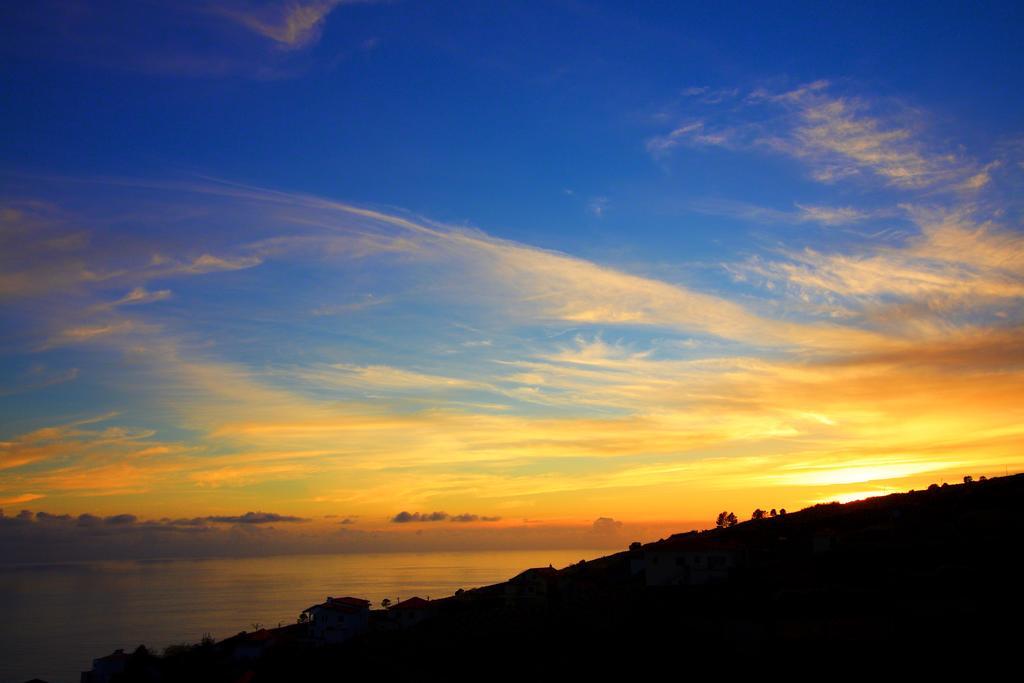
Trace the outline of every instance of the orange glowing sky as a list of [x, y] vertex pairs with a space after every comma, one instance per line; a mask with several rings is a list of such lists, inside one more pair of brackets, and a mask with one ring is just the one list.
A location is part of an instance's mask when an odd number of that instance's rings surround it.
[[[186, 526], [231, 525], [246, 511], [268, 512], [281, 534], [361, 548], [617, 544], [708, 523], [720, 509], [790, 508], [924, 487], [933, 482], [1018, 471], [1024, 463], [1024, 246], [1018, 205], [1022, 160], [1019, 130], [994, 119], [991, 134], [949, 135], [951, 112], [929, 95], [881, 96], [863, 74], [856, 85], [825, 73], [743, 79], [722, 88], [654, 79], [648, 87], [665, 91], [658, 106], [622, 99], [603, 163], [544, 143], [529, 151], [545, 171], [502, 169], [515, 150], [509, 141], [460, 138], [455, 122], [417, 133], [424, 148], [330, 138], [347, 170], [324, 176], [327, 148], [312, 145], [275, 110], [247, 105], [252, 120], [228, 121], [234, 84], [249, 83], [245, 98], [290, 97], [301, 116], [325, 106], [311, 93], [328, 78], [352, 87], [387, 41], [341, 73], [316, 68], [346, 7], [330, 4], [299, 16], [224, 12], [195, 20], [223, 23], [281, 72], [267, 78], [231, 71], [215, 78], [132, 69], [119, 75], [127, 92], [152, 97], [169, 82], [164, 112], [136, 111], [154, 130], [116, 123], [98, 103], [63, 115], [136, 142], [157, 165], [111, 151], [109, 162], [49, 163], [41, 133], [26, 133], [39, 161], [7, 164], [0, 212], [1, 379], [0, 504], [8, 517], [28, 508], [39, 525], [88, 513], [114, 524]], [[488, 157], [495, 175], [485, 210], [445, 172], [415, 178], [407, 171], [442, 138], [454, 146], [437, 154]], [[380, 126], [410, 84], [377, 80], [371, 97]], [[275, 131], [237, 147], [229, 139], [232, 124]], [[193, 149], [173, 135], [186, 119], [202, 122]], [[111, 66], [87, 61], [78, 65], [95, 86]], [[471, 110], [438, 92], [430, 112]], [[566, 131], [593, 112], [565, 111]], [[11, 98], [28, 113], [35, 90]], [[223, 113], [204, 119], [195, 98]], [[547, 85], [530, 82], [540, 97], [555, 97]], [[124, 107], [149, 107], [122, 93]]]

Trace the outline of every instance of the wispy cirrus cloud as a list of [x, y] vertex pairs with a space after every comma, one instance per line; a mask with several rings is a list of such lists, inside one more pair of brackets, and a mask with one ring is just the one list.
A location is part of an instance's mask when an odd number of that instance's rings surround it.
[[828, 81], [817, 81], [787, 91], [777, 92], [762, 88], [753, 90], [721, 120], [715, 120], [710, 111], [705, 117], [685, 120], [667, 133], [651, 137], [647, 142], [647, 150], [658, 159], [681, 147], [715, 146], [736, 150], [765, 150], [790, 156], [807, 164], [814, 179], [827, 184], [856, 177], [871, 177], [893, 187], [908, 190], [930, 189], [976, 191], [985, 187], [991, 180], [991, 172], [1002, 164], [999, 160], [984, 165], [954, 149], [937, 151], [925, 142], [919, 115], [911, 111], [878, 111], [883, 108], [863, 97], [833, 95]]
[[692, 209], [700, 213], [728, 216], [760, 224], [780, 224], [787, 225], [816, 224], [831, 227], [850, 226], [865, 222], [870, 219], [885, 218], [896, 212], [850, 206], [833, 206], [809, 204], [795, 202], [789, 210], [763, 206], [735, 200], [713, 199], [704, 199], [689, 204]]
[[865, 172], [874, 174], [887, 183], [901, 188], [922, 188], [940, 185], [958, 187], [966, 185], [979, 189], [986, 183], [984, 173], [976, 164], [953, 153], [937, 154], [930, 152], [920, 144], [914, 130], [871, 115], [867, 104], [859, 99], [836, 97], [821, 94], [825, 84], [814, 85], [772, 98], [793, 108], [797, 121], [789, 136], [760, 140], [765, 144], [811, 162], [815, 179], [829, 182]]
[[[731, 300], [674, 283], [625, 271], [568, 255], [492, 237], [482, 232], [359, 207], [331, 200], [222, 183], [187, 184], [163, 184], [162, 188], [233, 201], [243, 207], [271, 206], [281, 211], [275, 226], [290, 225], [291, 235], [254, 240], [234, 247], [235, 255], [216, 258], [205, 254], [189, 259], [161, 257], [143, 267], [118, 270], [120, 281], [136, 280], [252, 268], [271, 258], [283, 259], [308, 253], [311, 257], [352, 259], [395, 254], [425, 265], [444, 262], [451, 273], [457, 271], [473, 278], [478, 285], [471, 291], [458, 287], [460, 297], [499, 306], [506, 314], [521, 318], [560, 320], [574, 323], [659, 326], [769, 345], [785, 345], [799, 338], [800, 343], [827, 346], [852, 344], [862, 332], [836, 330], [827, 325], [807, 327], [793, 322], [769, 319]], [[440, 294], [446, 282], [442, 279], [437, 285]], [[257, 221], [250, 212], [246, 220]]]
[[652, 137], [646, 143], [646, 149], [653, 156], [657, 158], [666, 156], [678, 147], [688, 145], [707, 145], [728, 147], [734, 143], [736, 136], [734, 130], [727, 128], [718, 128], [709, 131], [704, 121], [697, 120], [684, 122], [666, 134]]
[[846, 225], [866, 220], [872, 216], [871, 212], [850, 206], [833, 207], [827, 206], [798, 204], [794, 204], [798, 211], [799, 221], [804, 222], [812, 222], [827, 225]]
[[608, 198], [603, 196], [593, 197], [588, 203], [587, 206], [588, 211], [594, 216], [598, 218], [603, 218], [608, 209], [610, 203]]
[[84, 426], [105, 420], [110, 416], [101, 416], [38, 429], [0, 443], [0, 469], [10, 469], [47, 459], [80, 447], [76, 439], [83, 438], [89, 441], [102, 443], [108, 439], [121, 440], [128, 436], [124, 432], [103, 430], [99, 431], [88, 429]]
[[41, 494], [26, 493], [11, 496], [0, 499], [0, 505], [16, 505], [26, 503], [46, 497]]
[[212, 5], [208, 11], [224, 17], [273, 42], [284, 49], [292, 50], [306, 47], [319, 39], [322, 26], [329, 14], [346, 0], [288, 0], [284, 2], [251, 3], [223, 2]]
[[[5, 15], [4, 46], [24, 58], [67, 61], [94, 68], [118, 71], [128, 70], [166, 77], [213, 78], [247, 77], [265, 80], [293, 77], [307, 71], [313, 59], [308, 48], [316, 44], [330, 15], [342, 4], [352, 4], [353, 0], [156, 0], [127, 4], [113, 0], [92, 0], [86, 12], [75, 4], [56, 0], [40, 0], [18, 6]], [[350, 47], [364, 52], [373, 48], [376, 40], [365, 37]]]
[[131, 305], [144, 304], [167, 300], [171, 297], [171, 291], [167, 289], [152, 291], [148, 291], [143, 287], [135, 287], [121, 298], [108, 304], [112, 307], [127, 305]]
[[124, 242], [116, 245], [104, 241], [102, 226], [90, 225], [90, 221], [67, 213], [44, 201], [8, 201], [0, 207], [0, 299], [24, 299], [58, 292], [76, 297], [86, 292], [113, 287], [131, 287], [130, 291], [116, 299], [99, 303], [105, 308], [162, 301], [170, 297], [170, 291], [165, 289], [150, 291], [144, 286], [150, 281], [183, 276], [200, 275], [251, 268], [262, 264], [263, 256], [250, 250], [240, 253], [217, 255], [204, 250], [193, 253], [186, 247], [181, 248], [185, 253], [168, 253], [168, 245], [154, 241]]
[[9, 395], [33, 391], [73, 381], [79, 377], [80, 369], [75, 367], [64, 370], [58, 370], [47, 367], [44, 363], [35, 362], [30, 364], [27, 370], [21, 372], [0, 390], [0, 396]]
[[63, 329], [46, 341], [38, 350], [46, 350], [65, 345], [88, 343], [105, 338], [114, 338], [121, 340], [131, 335], [156, 331], [158, 327], [127, 319], [121, 319], [99, 324], [72, 326]]
[[449, 389], [462, 389], [487, 388], [486, 384], [476, 381], [453, 377], [432, 374], [388, 366], [359, 366], [344, 364], [332, 364], [325, 367], [288, 370], [290, 376], [299, 377], [304, 381], [325, 386], [352, 387], [380, 390], [396, 389], [401, 390], [422, 390], [441, 391]]
[[[794, 239], [724, 265], [743, 289], [705, 287], [537, 247], [395, 211], [215, 181], [131, 184], [138, 192], [167, 197], [217, 225], [216, 242], [198, 250], [186, 230], [177, 241], [111, 249], [101, 220], [87, 230], [70, 214], [23, 210], [47, 225], [45, 245], [16, 229], [10, 235], [42, 254], [62, 254], [70, 274], [56, 289], [17, 288], [18, 313], [46, 320], [37, 329], [61, 342], [34, 353], [87, 349], [127, 368], [117, 379], [157, 423], [189, 434], [184, 443], [120, 417], [117, 428], [58, 428], [51, 439], [32, 432], [8, 439], [3, 498], [42, 494], [64, 508], [85, 496], [141, 496], [151, 490], [217, 498], [235, 509], [252, 509], [250, 493], [262, 486], [312, 494], [291, 504], [307, 517], [329, 503], [382, 521], [397, 510], [479, 510], [443, 519], [526, 516], [536, 501], [558, 501], [559, 510], [592, 521], [594, 491], [615, 497], [627, 513], [674, 508], [683, 497], [698, 506], [736, 490], [773, 489], [795, 500], [817, 500], [837, 492], [912, 485], [962, 469], [1020, 463], [1021, 319], [1022, 244], [1017, 230], [988, 205], [921, 204], [921, 188], [953, 187], [954, 179], [903, 184], [886, 164], [914, 164], [914, 157], [877, 158], [836, 157], [914, 199], [892, 208], [799, 200], [774, 211], [736, 204], [751, 220], [847, 227], [842, 241], [812, 248]], [[929, 165], [938, 157], [916, 138], [896, 137]], [[282, 354], [251, 354], [257, 329]], [[369, 292], [389, 305], [344, 308]], [[360, 318], [313, 315], [335, 306]], [[903, 233], [875, 238], [896, 217]], [[41, 257], [27, 278], [50, 271]], [[297, 273], [316, 287], [292, 287]], [[785, 114], [790, 126], [804, 125], [797, 114]], [[67, 304], [54, 292], [75, 292]], [[234, 300], [233, 290], [256, 295]], [[202, 221], [188, 227], [205, 235]]]
[[983, 320], [1001, 327], [999, 314], [1017, 319], [1024, 297], [1024, 239], [1019, 233], [986, 221], [977, 222], [968, 211], [943, 211], [912, 209], [909, 215], [921, 231], [900, 245], [871, 245], [856, 253], [827, 253], [809, 249], [784, 251], [782, 260], [757, 258], [735, 267], [737, 273], [757, 277], [776, 290], [787, 292], [805, 303], [825, 302], [858, 312], [870, 325], [884, 322], [890, 331], [935, 337], [950, 336], [956, 328]]

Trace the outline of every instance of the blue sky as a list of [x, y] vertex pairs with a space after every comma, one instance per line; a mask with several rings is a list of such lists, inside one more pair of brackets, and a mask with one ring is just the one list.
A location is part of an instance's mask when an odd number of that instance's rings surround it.
[[386, 532], [401, 510], [501, 517], [510, 534], [532, 518], [563, 529], [614, 516], [644, 533], [768, 498], [790, 505], [898, 490], [970, 469], [1012, 469], [1021, 443], [1017, 342], [1022, 318], [1021, 176], [1024, 171], [1022, 9], [1017, 3], [692, 4], [688, 3], [203, 2], [77, 3], [50, 0], [0, 9], [3, 242], [0, 495], [3, 507], [175, 519], [268, 510], [321, 522], [336, 514]]

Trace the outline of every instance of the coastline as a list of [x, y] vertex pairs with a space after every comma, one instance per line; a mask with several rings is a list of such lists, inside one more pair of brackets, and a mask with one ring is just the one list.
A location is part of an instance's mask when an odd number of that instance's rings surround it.
[[[428, 553], [319, 554], [244, 558], [187, 558], [135, 560], [104, 560], [0, 565], [0, 575], [7, 579], [0, 592], [0, 683], [20, 683], [37, 675], [51, 683], [77, 682], [80, 670], [87, 669], [92, 659], [120, 648], [133, 648], [142, 643], [158, 651], [175, 643], [198, 641], [207, 632], [220, 640], [250, 627], [255, 622], [271, 625], [295, 621], [298, 611], [327, 594], [349, 590], [367, 592], [376, 599], [401, 597], [405, 590], [440, 596], [440, 592], [507, 579], [528, 561], [572, 561], [609, 552], [603, 549], [588, 551], [571, 549], [560, 551], [463, 551]], [[360, 567], [371, 568], [395, 564], [392, 575], [371, 581]], [[67, 621], [54, 612], [60, 605], [73, 606], [78, 618]], [[89, 598], [103, 590], [111, 591], [101, 602]], [[170, 594], [166, 600], [155, 593]]]

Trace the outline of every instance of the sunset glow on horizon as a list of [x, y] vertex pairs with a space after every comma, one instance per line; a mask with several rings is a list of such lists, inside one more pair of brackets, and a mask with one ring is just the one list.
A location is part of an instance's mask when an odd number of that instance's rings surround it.
[[[226, 2], [219, 11], [159, 10], [216, 41], [149, 44], [143, 29], [82, 58], [101, 15], [62, 18], [82, 40], [42, 57], [21, 41], [7, 46], [8, 131], [0, 192], [0, 508], [57, 537], [94, 524], [148, 530], [185, 554], [211, 551], [192, 529], [242, 552], [268, 551], [614, 547], [712, 524], [716, 514], [851, 500], [1024, 469], [1024, 238], [1019, 201], [1024, 168], [1017, 92], [1001, 115], [963, 106], [898, 69], [846, 74], [836, 64], [689, 65], [672, 74], [655, 66], [686, 51], [670, 40], [625, 71], [611, 46], [598, 65], [586, 31], [606, 30], [612, 13], [581, 17], [578, 37], [541, 64], [527, 46], [499, 43], [487, 59], [466, 64], [471, 45], [431, 39], [453, 9], [409, 8], [410, 3], [295, 3], [277, 13]], [[626, 44], [645, 44], [658, 29], [631, 23], [621, 27]], [[531, 40], [553, 48], [555, 37], [538, 28]], [[416, 27], [392, 20], [415, 11]]]

